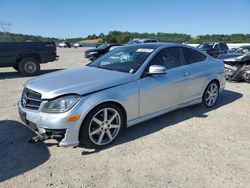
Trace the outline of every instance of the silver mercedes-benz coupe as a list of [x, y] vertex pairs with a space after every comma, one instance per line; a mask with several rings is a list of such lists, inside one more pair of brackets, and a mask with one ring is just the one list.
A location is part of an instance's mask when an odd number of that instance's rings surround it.
[[222, 61], [215, 59], [199, 50], [182, 44], [160, 43], [148, 43], [123, 46], [112, 51], [85, 66], [81, 68], [64, 70], [48, 74], [32, 79], [26, 83], [18, 104], [18, 109], [21, 120], [41, 138], [45, 139], [50, 138], [54, 138], [58, 140], [60, 146], [75, 146], [81, 143], [88, 148], [101, 148], [110, 144], [117, 139], [120, 134], [125, 127], [133, 125], [176, 109], [200, 103], [209, 108], [213, 106], [217, 100], [218, 94], [224, 89], [225, 85], [224, 65]]

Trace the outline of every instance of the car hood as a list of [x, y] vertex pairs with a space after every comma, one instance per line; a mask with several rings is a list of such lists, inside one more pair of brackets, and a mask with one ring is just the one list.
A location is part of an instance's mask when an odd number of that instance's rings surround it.
[[234, 58], [241, 56], [242, 56], [242, 54], [232, 53], [228, 54], [223, 54], [218, 56], [218, 59], [225, 60], [223, 59]]
[[133, 81], [133, 75], [126, 73], [108, 70], [92, 67], [86, 66], [82, 68], [64, 70], [51, 73], [41, 76], [26, 82], [25, 87], [32, 90], [42, 94], [42, 99], [52, 99], [59, 96], [67, 94], [74, 94], [83, 95], [87, 94], [101, 90], [119, 85]]
[[91, 49], [89, 49], [85, 51], [85, 53], [96, 52], [102, 51], [100, 50], [102, 49], [93, 48]]
[[244, 54], [246, 55], [242, 54], [233, 53], [229, 54], [224, 54], [219, 56], [218, 59], [220, 59], [224, 61], [225, 62], [234, 62], [249, 61], [250, 59], [250, 54]]

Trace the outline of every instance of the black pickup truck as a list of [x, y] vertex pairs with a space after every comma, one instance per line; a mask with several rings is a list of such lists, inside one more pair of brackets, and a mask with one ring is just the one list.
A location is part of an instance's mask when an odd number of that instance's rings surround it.
[[23, 75], [26, 76], [31, 76], [36, 75], [39, 73], [40, 69], [40, 64], [45, 63], [46, 63], [57, 60], [58, 58], [56, 51], [56, 46], [54, 42], [0, 42], [0, 67], [12, 67]]

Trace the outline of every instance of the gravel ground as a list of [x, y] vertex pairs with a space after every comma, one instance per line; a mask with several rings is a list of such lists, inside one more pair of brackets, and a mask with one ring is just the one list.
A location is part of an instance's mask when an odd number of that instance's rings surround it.
[[[23, 78], [11, 68], [0, 68], [0, 187], [101, 187], [249, 187], [250, 181], [250, 85], [243, 83], [228, 83], [224, 92], [220, 95], [217, 105], [211, 109], [206, 109], [199, 105], [175, 111], [125, 130], [120, 139], [110, 147], [100, 151], [91, 151], [80, 147], [74, 148], [64, 148], [58, 147], [53, 140], [47, 141], [45, 143], [29, 144], [28, 141], [34, 134], [22, 125], [18, 116], [16, 104], [20, 95], [24, 82], [30, 78]], [[77, 49], [57, 49], [61, 60], [42, 65], [42, 74], [69, 67], [81, 67], [88, 61], [83, 58], [84, 48]]]

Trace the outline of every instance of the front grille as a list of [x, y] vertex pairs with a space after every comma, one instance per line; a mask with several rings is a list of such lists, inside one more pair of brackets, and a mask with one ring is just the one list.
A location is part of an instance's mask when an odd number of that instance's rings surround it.
[[35, 110], [38, 110], [42, 101], [41, 98], [41, 94], [27, 88], [24, 88], [21, 99], [21, 103], [24, 108]]

